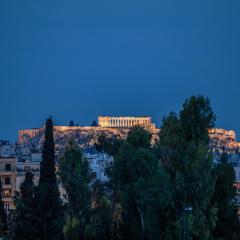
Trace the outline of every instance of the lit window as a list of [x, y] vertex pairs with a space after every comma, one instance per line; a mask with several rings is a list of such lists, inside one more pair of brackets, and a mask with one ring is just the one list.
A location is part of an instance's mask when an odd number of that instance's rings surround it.
[[11, 197], [11, 190], [9, 189], [7, 189], [3, 191], [3, 197]]

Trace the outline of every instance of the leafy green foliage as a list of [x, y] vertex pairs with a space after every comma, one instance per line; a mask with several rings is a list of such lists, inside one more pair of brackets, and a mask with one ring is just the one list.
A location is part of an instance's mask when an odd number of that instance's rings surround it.
[[233, 200], [235, 196], [236, 192], [234, 185], [235, 177], [235, 173], [233, 168], [231, 164], [228, 159], [227, 155], [223, 154], [219, 162], [214, 168], [214, 175], [216, 179], [215, 190], [214, 194], [212, 198], [212, 204], [215, 204], [218, 210], [217, 213], [217, 220], [215, 229], [213, 231], [214, 239], [231, 240], [239, 239], [240, 235], [240, 225], [238, 220], [237, 211], [236, 207], [233, 204]]
[[[175, 232], [177, 236], [184, 235], [186, 238], [188, 234], [195, 239], [209, 239], [214, 222], [216, 210], [213, 206], [210, 206], [210, 202], [214, 189], [214, 180], [212, 176], [212, 157], [208, 150], [208, 129], [214, 127], [215, 116], [211, 108], [209, 100], [201, 96], [193, 96], [185, 101], [179, 115], [171, 113], [163, 120], [163, 124], [160, 133], [160, 140], [155, 151], [160, 160], [167, 171], [170, 175], [171, 183], [171, 191], [174, 197], [174, 204], [167, 218], [167, 225], [174, 228], [167, 233]], [[188, 222], [187, 227], [184, 221], [187, 208], [193, 209], [189, 217], [192, 220]], [[186, 232], [186, 226], [188, 229]]]
[[84, 230], [86, 226], [89, 222], [90, 216], [90, 204], [91, 199], [89, 186], [90, 180], [90, 172], [89, 165], [86, 159], [83, 158], [81, 150], [80, 150], [72, 139], [69, 143], [62, 157], [59, 162], [59, 175], [63, 186], [65, 190], [67, 195], [68, 205], [68, 219], [64, 229], [64, 233], [68, 234], [68, 240], [69, 238], [69, 233], [71, 236], [71, 229], [74, 233], [72, 234], [77, 235], [75, 228], [78, 226], [78, 236], [79, 238], [84, 235]]
[[108, 138], [105, 134], [101, 134], [98, 138], [98, 140], [96, 144], [95, 145], [96, 149], [100, 152], [105, 152], [111, 156], [114, 156], [118, 151], [123, 141], [123, 140], [120, 139], [116, 137], [110, 138]]
[[36, 218], [35, 206], [34, 191], [33, 174], [29, 172], [28, 171], [25, 175], [25, 179], [20, 188], [21, 193], [20, 195], [16, 200], [15, 222], [14, 225], [14, 239], [17, 240], [28, 240], [37, 239]]
[[104, 185], [98, 181], [97, 181], [93, 184], [92, 189], [92, 203], [93, 207], [91, 217], [91, 224], [94, 230], [95, 238], [93, 239], [100, 240], [110, 240], [112, 235], [112, 203], [108, 198], [105, 193], [104, 189]]
[[[209, 239], [232, 240], [239, 240], [239, 223], [236, 210], [232, 201], [235, 195], [235, 189], [233, 185], [235, 178], [233, 168], [224, 154], [219, 163], [213, 167], [212, 157], [208, 147], [209, 142], [208, 130], [214, 127], [215, 117], [208, 99], [201, 96], [193, 96], [185, 101], [179, 115], [172, 112], [163, 119], [158, 144], [151, 146], [151, 133], [138, 126], [132, 127], [126, 140], [122, 140], [117, 137], [109, 138], [105, 135], [100, 135], [95, 146], [98, 151], [106, 153], [114, 157], [114, 165], [107, 170], [110, 180], [108, 184], [103, 184], [99, 181], [91, 182], [90, 166], [73, 139], [69, 142], [59, 162], [58, 172], [62, 185], [66, 192], [67, 199], [65, 215], [66, 219], [64, 227], [62, 208], [59, 196], [57, 180], [55, 174], [53, 124], [51, 119], [47, 119], [40, 174], [39, 188], [34, 188], [32, 175], [28, 172], [21, 187], [21, 195], [16, 196], [16, 211], [8, 215], [9, 225], [7, 234], [9, 239], [24, 240], [62, 240], [64, 234], [65, 240], [142, 240], [163, 240], [182, 239], [205, 240]], [[1, 199], [2, 195], [2, 190], [0, 185], [0, 230], [3, 236], [6, 230], [4, 211]]]
[[212, 177], [212, 168], [213, 164], [212, 157], [208, 149], [209, 138], [208, 135], [208, 130], [214, 127], [215, 116], [211, 108], [209, 100], [204, 98], [203, 96], [194, 96], [185, 101], [179, 118], [182, 130], [183, 166], [184, 167], [182, 172], [184, 180], [184, 185], [183, 189], [185, 205], [193, 208], [192, 215], [193, 222], [192, 227], [192, 234], [193, 238], [206, 239], [210, 237], [211, 228], [209, 216], [206, 212], [213, 211], [209, 205], [210, 200], [214, 191], [214, 180]]
[[150, 144], [151, 136], [147, 131], [140, 127], [133, 127], [128, 134], [127, 140], [123, 143], [115, 157], [115, 161], [113, 169], [113, 180], [120, 197], [120, 202], [123, 208], [123, 219], [125, 226], [124, 234], [126, 239], [140, 239], [144, 238], [151, 239], [159, 239], [162, 231], [161, 218], [161, 213], [167, 208], [171, 198], [171, 194], [168, 189], [168, 177], [159, 163], [156, 157], [151, 153]]
[[65, 239], [66, 240], [79, 240], [81, 236], [81, 231], [80, 233], [81, 228], [79, 219], [75, 217], [69, 216], [67, 218], [66, 224], [64, 226], [63, 231]]

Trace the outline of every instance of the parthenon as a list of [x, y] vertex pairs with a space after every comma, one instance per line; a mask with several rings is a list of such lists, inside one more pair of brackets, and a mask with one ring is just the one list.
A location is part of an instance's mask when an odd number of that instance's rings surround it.
[[99, 116], [98, 119], [98, 125], [102, 127], [130, 127], [138, 125], [142, 125], [141, 126], [152, 124], [151, 117], [117, 117], [103, 116]]

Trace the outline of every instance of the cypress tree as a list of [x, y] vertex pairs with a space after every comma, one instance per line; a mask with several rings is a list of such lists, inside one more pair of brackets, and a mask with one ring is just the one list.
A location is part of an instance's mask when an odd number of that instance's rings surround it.
[[2, 200], [3, 194], [2, 183], [0, 179], [0, 236], [4, 236], [6, 234], [7, 228], [7, 216], [4, 208], [4, 204]]
[[53, 122], [51, 117], [46, 121], [45, 132], [45, 140], [43, 146], [42, 156], [42, 160], [40, 166], [40, 176], [39, 183], [36, 195], [39, 234], [40, 239], [45, 240], [57, 240], [62, 239], [63, 216], [61, 203], [59, 195], [59, 191], [55, 171], [54, 143], [53, 132]]
[[27, 172], [25, 176], [24, 182], [21, 184], [20, 189], [21, 193], [19, 199], [17, 199], [16, 204], [15, 220], [14, 233], [14, 239], [17, 240], [32, 240], [36, 239], [36, 226], [35, 228], [36, 221], [35, 216], [34, 195], [34, 191], [33, 174], [29, 172]]

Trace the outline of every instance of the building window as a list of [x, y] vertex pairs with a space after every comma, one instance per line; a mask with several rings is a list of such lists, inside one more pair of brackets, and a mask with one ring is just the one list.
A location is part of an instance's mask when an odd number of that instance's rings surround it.
[[5, 171], [11, 171], [11, 164], [5, 164]]
[[92, 177], [95, 178], [97, 177], [97, 173], [96, 172], [92, 172]]
[[3, 191], [3, 197], [11, 197], [11, 190], [7, 189]]
[[11, 184], [11, 180], [10, 177], [5, 177], [4, 181], [5, 185], [7, 185]]
[[31, 167], [29, 166], [24, 166], [24, 171], [27, 172], [31, 172]]

